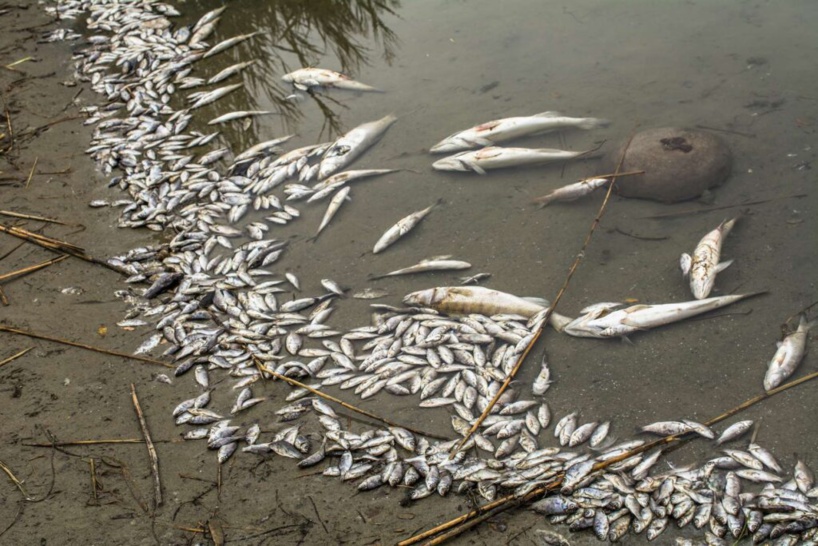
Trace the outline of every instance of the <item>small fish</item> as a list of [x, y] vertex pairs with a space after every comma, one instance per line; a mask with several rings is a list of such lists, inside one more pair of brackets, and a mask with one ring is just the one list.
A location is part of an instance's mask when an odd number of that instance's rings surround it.
[[290, 83], [299, 90], [305, 91], [311, 88], [320, 87], [341, 89], [372, 92], [382, 92], [371, 86], [358, 82], [343, 74], [331, 70], [318, 68], [303, 68], [287, 74], [282, 77], [285, 82]]
[[490, 146], [477, 151], [461, 153], [441, 159], [433, 163], [432, 167], [437, 170], [450, 171], [471, 171], [481, 174], [486, 174], [486, 171], [499, 168], [513, 167], [538, 164], [572, 159], [588, 154], [589, 150], [579, 152], [554, 149], [509, 148]]
[[322, 286], [329, 291], [343, 298], [345, 294], [346, 290], [342, 288], [334, 281], [330, 279], [325, 278], [320, 281]]
[[768, 367], [763, 384], [765, 391], [769, 391], [778, 386], [793, 373], [803, 358], [806, 348], [806, 344], [809, 330], [817, 321], [808, 322], [805, 316], [801, 315], [797, 330], [787, 336], [778, 344], [778, 348]]
[[439, 199], [438, 202], [424, 209], [414, 212], [400, 220], [386, 231], [379, 239], [374, 246], [373, 253], [376, 254], [384, 250], [399, 239], [405, 235], [410, 231], [438, 205], [442, 202]]
[[717, 445], [719, 445], [733, 440], [739, 437], [748, 431], [754, 423], [751, 419], [737, 422], [725, 429], [716, 441]]
[[347, 198], [350, 191], [350, 187], [344, 187], [334, 195], [328, 206], [321, 223], [315, 235], [312, 239], [314, 241], [335, 215], [343, 202]]
[[237, 63], [226, 68], [207, 80], [207, 84], [210, 85], [223, 81], [231, 76], [239, 73], [248, 67], [257, 62], [254, 58], [253, 60]]
[[738, 219], [734, 218], [723, 222], [714, 230], [705, 235], [697, 245], [692, 256], [685, 253], [681, 255], [680, 265], [684, 277], [689, 277], [691, 291], [695, 299], [702, 299], [707, 297], [713, 288], [717, 274], [732, 264], [733, 260], [719, 263], [720, 253], [723, 240], [728, 234]]
[[146, 340], [135, 350], [133, 354], [138, 355], [144, 354], [149, 352], [156, 348], [159, 344], [163, 338], [163, 334], [159, 333], [155, 334]]
[[431, 271], [452, 270], [458, 270], [467, 269], [471, 267], [470, 263], [463, 261], [449, 259], [452, 257], [451, 256], [440, 256], [421, 260], [418, 264], [384, 274], [370, 277], [373, 280], [393, 276], [404, 275]]
[[211, 103], [244, 86], [244, 83], [238, 83], [221, 87], [207, 93], [199, 97], [195, 101], [189, 108], [189, 110], [193, 110]]
[[550, 193], [533, 199], [532, 202], [537, 203], [542, 208], [555, 201], [572, 201], [589, 194], [608, 183], [610, 179], [604, 178], [592, 178], [583, 180], [579, 182], [567, 185], [554, 190]]
[[481, 272], [483, 273], [478, 273], [472, 276], [460, 277], [460, 281], [462, 285], [477, 284], [481, 281], [490, 278], [492, 274], [491, 273]]
[[487, 122], [453, 134], [439, 142], [430, 149], [430, 153], [439, 153], [452, 152], [495, 145], [500, 142], [527, 135], [541, 134], [564, 128], [573, 127], [588, 130], [609, 125], [609, 120], [593, 118], [573, 118], [564, 116], [558, 112], [549, 111], [529, 116], [504, 118]]
[[527, 299], [510, 294], [482, 287], [439, 287], [411, 293], [404, 297], [403, 304], [430, 307], [448, 314], [461, 314], [466, 315], [474, 313], [490, 316], [497, 314], [515, 314], [530, 317], [540, 312], [548, 306], [548, 301], [531, 298]]
[[260, 31], [250, 33], [241, 35], [226, 39], [210, 48], [202, 57], [203, 59], [217, 54], [231, 47], [251, 38], [260, 33]]
[[212, 125], [224, 123], [231, 121], [249, 117], [259, 116], [273, 114], [271, 111], [266, 111], [257, 110], [253, 111], [236, 111], [228, 113], [213, 119], [208, 122], [208, 125]]

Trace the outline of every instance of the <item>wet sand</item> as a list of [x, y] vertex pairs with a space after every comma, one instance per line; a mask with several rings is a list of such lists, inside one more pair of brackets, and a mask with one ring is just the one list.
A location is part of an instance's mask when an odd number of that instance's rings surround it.
[[[315, 244], [305, 243], [323, 216], [324, 206], [303, 208], [303, 218], [281, 232], [294, 239], [285, 264], [313, 292], [324, 276], [356, 289], [377, 285], [392, 292], [391, 304], [408, 291], [457, 282], [453, 273], [369, 283], [366, 275], [406, 266], [430, 255], [452, 253], [493, 274], [489, 287], [525, 295], [554, 297], [601, 203], [602, 195], [537, 211], [527, 204], [531, 197], [594, 172], [594, 162], [496, 172], [487, 176], [434, 173], [424, 149], [451, 132], [496, 117], [550, 110], [612, 118], [609, 130], [530, 138], [521, 144], [579, 149], [602, 139], [617, 140], [642, 127], [699, 124], [741, 133], [721, 132], [735, 153], [734, 175], [714, 193], [714, 206], [769, 199], [763, 204], [657, 220], [644, 217], [708, 207], [696, 202], [671, 206], [614, 198], [559, 309], [570, 315], [592, 302], [634, 298], [644, 302], [679, 301], [690, 297], [678, 271], [678, 257], [727, 216], [743, 215], [723, 249], [736, 263], [718, 276], [718, 292], [769, 290], [770, 294], [732, 307], [720, 315], [633, 336], [633, 344], [568, 338], [548, 330], [534, 357], [546, 347], [555, 378], [546, 398], [556, 416], [580, 409], [583, 421], [612, 419], [616, 436], [627, 439], [639, 424], [682, 417], [706, 420], [761, 392], [761, 381], [784, 319], [816, 300], [816, 200], [813, 163], [818, 104], [815, 99], [813, 5], [793, 2], [786, 7], [732, 3], [706, 8], [685, 3], [574, 4], [570, 7], [534, 2], [512, 15], [493, 3], [416, 2], [385, 18], [401, 41], [391, 66], [375, 55], [354, 76], [389, 91], [383, 95], [340, 96], [339, 121], [345, 130], [395, 110], [401, 119], [355, 167], [412, 169], [354, 187], [351, 200]], [[431, 498], [402, 507], [403, 491], [384, 488], [360, 495], [353, 486], [299, 470], [287, 459], [236, 454], [219, 472], [214, 454], [198, 442], [181, 442], [169, 413], [178, 402], [201, 391], [187, 375], [167, 385], [153, 379], [163, 368], [0, 333], [0, 361], [30, 346], [34, 350], [0, 368], [0, 457], [37, 502], [28, 502], [6, 481], [0, 501], [0, 540], [10, 544], [195, 544], [210, 539], [189, 530], [210, 523], [235, 544], [389, 544], [468, 510], [468, 498]], [[41, 32], [55, 27], [36, 5], [23, 10], [13, 5], [0, 19], [2, 65], [31, 55], [37, 59], [0, 72], [0, 85], [15, 133], [14, 148], [0, 155], [1, 209], [56, 218], [76, 226], [45, 225], [42, 233], [72, 242], [100, 259], [158, 240], [152, 231], [116, 229], [116, 210], [88, 208], [89, 200], [118, 198], [84, 153], [92, 131], [78, 119], [58, 122], [28, 139], [25, 131], [80, 114], [73, 100], [92, 105], [97, 99], [88, 88], [62, 85], [71, 81], [70, 43], [36, 44]], [[132, 352], [149, 332], [117, 328], [127, 308], [113, 293], [126, 288], [120, 276], [100, 266], [70, 259], [2, 286], [10, 304], [0, 308], [1, 323], [124, 352]], [[741, 413], [761, 423], [757, 438], [790, 470], [797, 456], [816, 468], [815, 384], [807, 384]], [[129, 395], [134, 383], [158, 449], [165, 503], [152, 510], [152, 480], [144, 444], [36, 449], [31, 443], [110, 438], [142, 438]], [[531, 529], [546, 526], [541, 517], [515, 510], [460, 538], [454, 544], [532, 544]], [[382, 395], [357, 404], [376, 413], [396, 416], [436, 433], [451, 434], [447, 412], [415, 409], [415, 402]], [[297, 146], [320, 141], [325, 118], [312, 102], [301, 104], [304, 117], [288, 125], [265, 117], [252, 133], [257, 141], [297, 129]], [[376, 258], [367, 252], [387, 226], [442, 197], [445, 202], [410, 237]], [[51, 253], [25, 244], [0, 261], [0, 274], [50, 259]], [[228, 7], [218, 37], [251, 31], [246, 15], [255, 5], [244, 0]], [[343, 301], [332, 324], [349, 328], [369, 322], [366, 301]], [[713, 446], [695, 441], [669, 457], [674, 464], [699, 463], [714, 454]], [[240, 419], [276, 431], [275, 404], [263, 404]], [[216, 4], [203, 1], [180, 6], [191, 21]], [[267, 384], [260, 394], [282, 401], [287, 387]], [[253, 99], [263, 108], [274, 104], [259, 81]], [[522, 370], [518, 388], [525, 389], [536, 373], [535, 366]], [[95, 459], [99, 490], [93, 495], [88, 459]], [[19, 243], [2, 234], [0, 257]], [[798, 376], [816, 370], [812, 353], [797, 372]], [[589, 533], [569, 537], [574, 545], [596, 542]], [[201, 115], [226, 113], [228, 106], [218, 104]], [[236, 49], [236, 55], [264, 55], [263, 51]], [[648, 242], [620, 232], [667, 239]], [[42, 223], [27, 221], [24, 228], [38, 230]], [[339, 68], [330, 56], [322, 60], [331, 68]]]

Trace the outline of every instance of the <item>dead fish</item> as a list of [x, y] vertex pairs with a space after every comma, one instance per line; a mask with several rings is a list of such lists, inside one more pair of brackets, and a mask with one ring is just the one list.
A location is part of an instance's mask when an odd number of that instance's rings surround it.
[[424, 209], [415, 212], [403, 218], [387, 230], [379, 239], [374, 246], [373, 253], [376, 254], [384, 250], [399, 239], [405, 235], [410, 231], [438, 205], [443, 201], [439, 199], [436, 203]]
[[326, 151], [322, 157], [318, 174], [320, 179], [322, 180], [346, 167], [367, 149], [378, 141], [392, 124], [397, 120], [396, 116], [390, 114], [378, 120], [362, 124], [337, 139]]
[[719, 445], [733, 440], [739, 437], [748, 431], [752, 426], [754, 422], [751, 419], [737, 422], [725, 429], [716, 441], [717, 445]]
[[448, 314], [461, 314], [465, 315], [476, 313], [488, 316], [507, 313], [530, 317], [540, 312], [548, 306], [548, 301], [536, 298], [523, 298], [507, 293], [482, 287], [438, 287], [408, 294], [403, 300], [404, 304], [430, 307]]
[[532, 202], [539, 204], [540, 208], [544, 207], [554, 201], [572, 201], [589, 194], [608, 183], [610, 179], [604, 178], [592, 178], [558, 188], [547, 194], [533, 199]]
[[793, 373], [805, 354], [806, 344], [809, 330], [817, 321], [808, 322], [805, 316], [801, 315], [798, 328], [795, 332], [788, 335], [778, 344], [778, 348], [768, 367], [763, 384], [765, 391], [769, 391], [778, 386]]
[[431, 271], [452, 270], [460, 270], [470, 268], [471, 264], [467, 262], [458, 260], [452, 260], [450, 255], [444, 255], [425, 259], [415, 265], [388, 273], [369, 277], [372, 280], [393, 276], [404, 275]]
[[243, 82], [218, 88], [212, 91], [206, 93], [197, 98], [193, 104], [189, 108], [189, 110], [193, 110], [211, 103], [244, 86]]
[[503, 118], [487, 122], [453, 134], [439, 142], [430, 149], [430, 153], [439, 153], [452, 152], [495, 145], [500, 142], [527, 135], [541, 134], [564, 128], [572, 127], [588, 130], [609, 125], [609, 120], [593, 118], [573, 118], [564, 116], [558, 112], [549, 111], [529, 116]]
[[217, 54], [228, 49], [233, 46], [251, 38], [260, 33], [260, 31], [249, 33], [229, 38], [215, 45], [206, 52], [202, 57], [203, 59]]
[[487, 279], [491, 277], [491, 273], [481, 272], [483, 273], [478, 273], [472, 276], [462, 277], [459, 279], [462, 285], [477, 284], [481, 281]]
[[311, 240], [315, 241], [321, 232], [328, 224], [337, 212], [343, 202], [347, 198], [350, 191], [350, 187], [344, 187], [334, 195], [328, 206], [321, 223], [315, 235]]
[[722, 242], [734, 225], [737, 218], [723, 222], [714, 230], [705, 235], [695, 248], [692, 257], [685, 253], [681, 255], [680, 264], [682, 272], [686, 278], [689, 274], [691, 291], [695, 299], [702, 299], [707, 297], [713, 288], [717, 274], [732, 264], [733, 260], [719, 263]]
[[213, 119], [208, 122], [208, 125], [212, 125], [224, 123], [244, 118], [273, 114], [275, 112], [267, 111], [256, 110], [252, 111], [237, 111], [228, 113]]
[[573, 336], [602, 338], [624, 336], [636, 332], [676, 322], [729, 305], [748, 298], [763, 294], [764, 292], [748, 294], [724, 296], [678, 303], [650, 305], [641, 304], [615, 310], [610, 306], [595, 309], [577, 318], [562, 328], [565, 333]]
[[358, 82], [343, 74], [331, 70], [318, 68], [302, 68], [287, 74], [281, 78], [286, 82], [291, 83], [298, 89], [304, 91], [316, 87], [320, 87], [341, 89], [372, 92], [382, 92], [371, 86]]
[[210, 85], [223, 81], [231, 76], [239, 73], [248, 67], [257, 62], [254, 58], [253, 60], [237, 63], [230, 66], [222, 70], [211, 78], [207, 80], [207, 84]]
[[385, 290], [372, 288], [366, 288], [360, 291], [359, 291], [352, 295], [353, 298], [358, 299], [379, 299], [388, 296], [389, 292]]
[[486, 171], [494, 169], [539, 164], [576, 158], [588, 154], [589, 150], [578, 152], [555, 149], [507, 148], [491, 146], [477, 151], [465, 152], [441, 159], [433, 163], [432, 167], [437, 170], [450, 171], [471, 171], [481, 174], [486, 174]]

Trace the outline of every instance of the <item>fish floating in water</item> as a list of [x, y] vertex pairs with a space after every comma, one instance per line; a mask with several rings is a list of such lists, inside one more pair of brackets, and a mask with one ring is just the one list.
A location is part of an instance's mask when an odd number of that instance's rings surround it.
[[418, 264], [380, 275], [372, 276], [369, 278], [372, 280], [393, 276], [405, 275], [433, 271], [456, 270], [467, 269], [471, 267], [470, 263], [464, 261], [451, 259], [451, 255], [443, 255], [421, 260]]
[[481, 314], [490, 316], [504, 313], [520, 315], [529, 318], [546, 309], [549, 305], [546, 300], [539, 298], [523, 298], [507, 293], [479, 286], [464, 286], [460, 287], [438, 287], [411, 293], [404, 297], [404, 304], [428, 307], [450, 314]]
[[464, 152], [438, 160], [432, 164], [434, 169], [445, 171], [471, 171], [481, 174], [486, 174], [486, 171], [501, 168], [514, 167], [547, 163], [572, 159], [588, 154], [589, 150], [579, 152], [554, 149], [510, 148], [491, 146], [475, 151]]
[[533, 199], [532, 202], [537, 204], [542, 208], [555, 201], [570, 201], [575, 200], [590, 194], [595, 190], [604, 186], [610, 181], [606, 178], [592, 178], [583, 180], [579, 182], [567, 185], [554, 190], [548, 194]]
[[715, 283], [716, 275], [731, 265], [733, 260], [719, 263], [721, 248], [723, 240], [728, 234], [738, 219], [734, 218], [723, 222], [714, 230], [705, 235], [697, 245], [692, 256], [685, 253], [681, 255], [680, 264], [682, 272], [685, 277], [689, 276], [691, 292], [696, 299], [706, 298], [710, 293]]
[[397, 120], [396, 116], [390, 114], [378, 120], [362, 124], [337, 139], [326, 151], [322, 157], [317, 177], [322, 180], [346, 167], [366, 150], [377, 142], [391, 125]]
[[749, 294], [724, 296], [686, 302], [650, 305], [640, 304], [621, 309], [621, 304], [606, 304], [595, 306], [565, 326], [562, 331], [567, 334], [578, 337], [589, 337], [600, 338], [619, 337], [684, 320], [764, 293], [764, 292]]
[[379, 239], [374, 246], [373, 251], [376, 254], [384, 250], [406, 234], [419, 224], [421, 220], [427, 216], [442, 200], [438, 200], [438, 202], [424, 209], [415, 212], [403, 218], [387, 230]]
[[285, 82], [291, 83], [298, 89], [304, 91], [317, 87], [341, 89], [368, 92], [383, 92], [371, 86], [358, 82], [343, 74], [331, 70], [318, 68], [302, 68], [287, 74], [282, 77]]
[[778, 386], [793, 373], [805, 355], [807, 339], [809, 330], [815, 325], [816, 321], [808, 322], [806, 316], [801, 315], [798, 327], [796, 331], [786, 336], [783, 341], [779, 342], [777, 351], [770, 362], [763, 383], [766, 392]]
[[541, 134], [565, 128], [576, 128], [588, 130], [607, 126], [611, 123], [606, 119], [588, 118], [577, 118], [567, 117], [557, 112], [548, 111], [530, 116], [505, 118], [490, 121], [453, 134], [442, 140], [430, 149], [430, 153], [445, 153], [489, 146], [515, 138], [528, 135]]

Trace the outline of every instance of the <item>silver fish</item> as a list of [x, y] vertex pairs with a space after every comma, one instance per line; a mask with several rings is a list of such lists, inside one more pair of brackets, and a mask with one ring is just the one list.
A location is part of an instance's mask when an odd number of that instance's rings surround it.
[[463, 261], [449, 259], [452, 257], [448, 255], [444, 256], [439, 256], [421, 260], [418, 264], [384, 274], [369, 277], [371, 280], [394, 276], [411, 274], [431, 271], [454, 270], [458, 270], [467, 269], [471, 267], [470, 263]]
[[604, 178], [592, 178], [583, 180], [579, 182], [567, 185], [554, 190], [548, 194], [533, 199], [532, 202], [537, 204], [542, 208], [555, 201], [572, 201], [589, 194], [608, 183], [610, 179]]
[[206, 52], [201, 58], [206, 58], [212, 56], [228, 49], [233, 46], [251, 38], [260, 33], [260, 31], [249, 33], [229, 38], [215, 45]]
[[397, 120], [396, 116], [390, 114], [378, 120], [362, 124], [337, 139], [326, 151], [323, 156], [320, 164], [318, 176], [322, 180], [346, 167], [351, 163], [367, 149], [377, 142], [391, 125]]
[[500, 168], [539, 164], [576, 158], [589, 153], [589, 151], [578, 152], [555, 149], [507, 148], [493, 146], [470, 152], [464, 152], [438, 160], [432, 164], [433, 169], [447, 171], [471, 171], [484, 175], [489, 170]]
[[692, 256], [685, 253], [681, 255], [680, 264], [682, 272], [685, 277], [689, 276], [691, 291], [695, 299], [702, 299], [707, 297], [713, 288], [717, 274], [732, 264], [732, 260], [719, 263], [720, 253], [723, 240], [733, 227], [737, 218], [723, 222], [714, 230], [705, 235], [697, 245]]
[[424, 209], [414, 212], [400, 220], [386, 231], [379, 239], [374, 246], [373, 253], [376, 254], [384, 250], [409, 232], [439, 204], [442, 200], [438, 200], [438, 202]]
[[531, 298], [523, 298], [510, 294], [482, 287], [439, 287], [411, 293], [404, 297], [404, 304], [430, 307], [448, 314], [461, 314], [465, 315], [476, 313], [489, 316], [503, 313], [507, 313], [530, 317], [540, 312], [548, 306], [548, 301]]
[[331, 200], [328, 206], [321, 223], [315, 235], [311, 240], [315, 240], [321, 232], [328, 224], [337, 212], [343, 202], [347, 198], [350, 191], [350, 187], [344, 187], [336, 193]]
[[495, 145], [500, 142], [527, 135], [545, 133], [568, 127], [574, 127], [588, 130], [609, 125], [609, 121], [595, 118], [573, 118], [564, 116], [558, 112], [549, 111], [529, 116], [504, 118], [487, 122], [453, 134], [439, 142], [430, 149], [430, 153], [440, 153], [451, 152]]
[[797, 331], [785, 337], [783, 341], [778, 344], [778, 349], [768, 366], [763, 385], [766, 392], [778, 386], [793, 373], [805, 354], [808, 332], [816, 321], [808, 322], [806, 317], [802, 314]]
[[303, 68], [287, 74], [281, 78], [286, 82], [291, 83], [298, 89], [304, 91], [314, 87], [320, 87], [353, 90], [357, 91], [380, 92], [380, 90], [368, 85], [358, 82], [343, 74], [331, 70], [318, 68]]

